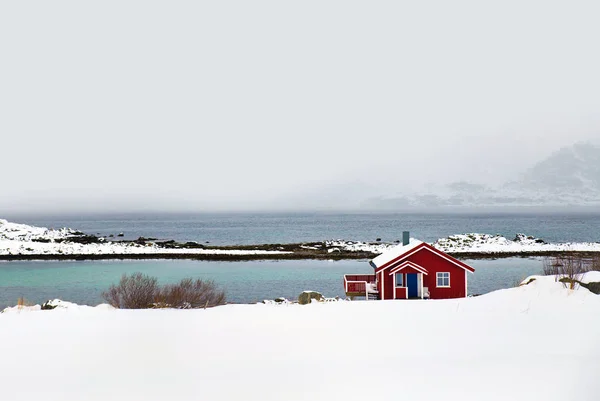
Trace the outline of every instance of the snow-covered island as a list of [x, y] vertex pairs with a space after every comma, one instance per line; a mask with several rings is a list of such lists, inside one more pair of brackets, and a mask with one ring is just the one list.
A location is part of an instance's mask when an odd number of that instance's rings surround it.
[[[600, 252], [600, 242], [591, 243], [587, 242], [547, 243], [543, 240], [523, 234], [516, 234], [515, 238], [511, 240], [499, 234], [495, 235], [476, 233], [454, 235], [440, 239], [430, 244], [436, 248], [450, 254], [479, 254], [483, 255], [522, 254], [544, 254], [556, 252]], [[345, 251], [358, 252], [369, 252], [375, 254], [380, 254], [398, 244], [374, 243], [355, 241], [333, 240], [326, 242], [329, 252]]]
[[[450, 300], [397, 302], [342, 301], [304, 305], [292, 304], [227, 305], [208, 309], [180, 310], [169, 309], [121, 310], [105, 305], [89, 307], [54, 300], [54, 310], [39, 310], [40, 306], [8, 308], [0, 316], [0, 354], [4, 363], [0, 364], [0, 398], [4, 400], [200, 400], [294, 401], [299, 400], [502, 400], [597, 401], [600, 357], [600, 296], [578, 286], [572, 291], [551, 276], [533, 276], [524, 280], [521, 286], [474, 297]], [[589, 272], [581, 282], [600, 281], [600, 272]]]
[[[185, 254], [198, 255], [281, 255], [290, 252], [277, 250], [222, 249], [206, 249], [202, 247], [194, 248], [167, 248], [151, 242], [142, 244], [134, 242], [114, 241], [109, 241], [102, 237], [98, 238], [67, 228], [57, 230], [9, 222], [0, 218], [0, 256], [15, 255], [49, 256], [104, 255], [163, 255], [167, 254], [178, 255]], [[81, 240], [90, 237], [90, 241]]]
[[[341, 240], [330, 240], [319, 242], [283, 245], [219, 246], [208, 247], [194, 242], [179, 244], [168, 241], [161, 242], [144, 239], [136, 241], [111, 241], [105, 238], [88, 235], [71, 228], [51, 229], [9, 222], [0, 218], [0, 259], [29, 258], [64, 258], [73, 257], [84, 258], [107, 257], [138, 258], [177, 258], [181, 257], [234, 259], [239, 258], [306, 259], [317, 258], [324, 259], [371, 258], [397, 245], [397, 243], [368, 242]], [[543, 240], [522, 234], [517, 234], [513, 240], [499, 235], [472, 233], [449, 236], [433, 242], [433, 246], [450, 254], [475, 257], [527, 255], [544, 255], [563, 252], [600, 252], [600, 243], [547, 243]]]

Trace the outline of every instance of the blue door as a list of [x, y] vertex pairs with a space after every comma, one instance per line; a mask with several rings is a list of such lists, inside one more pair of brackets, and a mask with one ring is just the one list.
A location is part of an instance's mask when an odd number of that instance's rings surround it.
[[406, 278], [408, 290], [408, 298], [414, 298], [418, 297], [418, 290], [417, 285], [418, 281], [417, 278], [417, 274], [407, 274], [407, 280]]

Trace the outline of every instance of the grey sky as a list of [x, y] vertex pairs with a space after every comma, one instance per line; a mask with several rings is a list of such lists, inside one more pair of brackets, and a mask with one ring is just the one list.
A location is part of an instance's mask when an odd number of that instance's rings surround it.
[[338, 205], [354, 191], [396, 192], [428, 182], [502, 182], [558, 148], [580, 140], [595, 140], [600, 132], [600, 56], [597, 50], [600, 27], [597, 22], [600, 9], [595, 2], [561, 1], [452, 1], [409, 2], [387, 1], [224, 1], [116, 1], [93, 2], [66, 1], [0, 2], [0, 117], [2, 180], [0, 210], [201, 208], [218, 209], [270, 208], [285, 200], [303, 207], [331, 188], [331, 205]]

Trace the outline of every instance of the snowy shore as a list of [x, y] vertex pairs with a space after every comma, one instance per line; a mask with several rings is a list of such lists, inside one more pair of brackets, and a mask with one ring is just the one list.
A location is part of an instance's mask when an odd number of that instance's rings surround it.
[[53, 310], [36, 311], [13, 309], [0, 315], [0, 354], [5, 363], [0, 364], [0, 398], [13, 401], [41, 399], [47, 400], [230, 400], [394, 400], [575, 400], [597, 400], [597, 375], [600, 370], [600, 320], [592, 318], [600, 313], [600, 297], [583, 288], [570, 291], [551, 277], [536, 277], [530, 284], [471, 298], [434, 301], [366, 301], [321, 303], [308, 305], [230, 305], [204, 310], [116, 310], [107, 306], [85, 307], [67, 303]]
[[[319, 258], [367, 258], [375, 256], [397, 245], [396, 243], [376, 243], [341, 240], [332, 240], [308, 244], [291, 244], [287, 246], [264, 245], [232, 247], [205, 247], [198, 244], [197, 247], [166, 247], [157, 242], [147, 241], [139, 242], [110, 241], [105, 238], [92, 237], [97, 241], [88, 244], [80, 239], [86, 235], [70, 228], [56, 230], [13, 223], [0, 219], [0, 259], [38, 257], [42, 258], [89, 257], [157, 257], [161, 258], [178, 257], [217, 258], [221, 257], [290, 258], [302, 259]], [[472, 233], [451, 236], [437, 240], [431, 245], [450, 254], [477, 256], [536, 255], [543, 255], [562, 252], [600, 252], [600, 243], [547, 243], [543, 240], [521, 234], [517, 234], [512, 240], [499, 235]]]
[[179, 254], [202, 255], [282, 255], [290, 252], [280, 251], [220, 249], [192, 249], [188, 248], [182, 249], [176, 249], [161, 247], [153, 243], [142, 245], [131, 242], [113, 242], [100, 238], [101, 243], [78, 243], [73, 240], [84, 234], [68, 228], [56, 230], [22, 224], [13, 223], [0, 219], [0, 256], [6, 255], [127, 255]]
[[[534, 254], [538, 253], [542, 254], [554, 252], [600, 252], [600, 242], [589, 242], [547, 243], [543, 240], [522, 234], [516, 234], [515, 239], [508, 239], [498, 234], [494, 235], [477, 233], [454, 235], [440, 239], [430, 244], [439, 249], [450, 254]], [[337, 250], [356, 252], [369, 252], [375, 254], [380, 254], [398, 244], [374, 243], [356, 241], [335, 240], [325, 242], [331, 253]]]

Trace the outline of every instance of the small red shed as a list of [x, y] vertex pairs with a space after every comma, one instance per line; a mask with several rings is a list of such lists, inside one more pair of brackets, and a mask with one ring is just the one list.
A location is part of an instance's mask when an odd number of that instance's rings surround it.
[[364, 296], [368, 299], [372, 298], [384, 300], [399, 299], [441, 299], [467, 297], [468, 274], [475, 272], [473, 268], [424, 242], [416, 240], [409, 240], [406, 232], [404, 244], [395, 247], [374, 258], [370, 263], [374, 270], [374, 275], [347, 275], [343, 277], [347, 296]]

